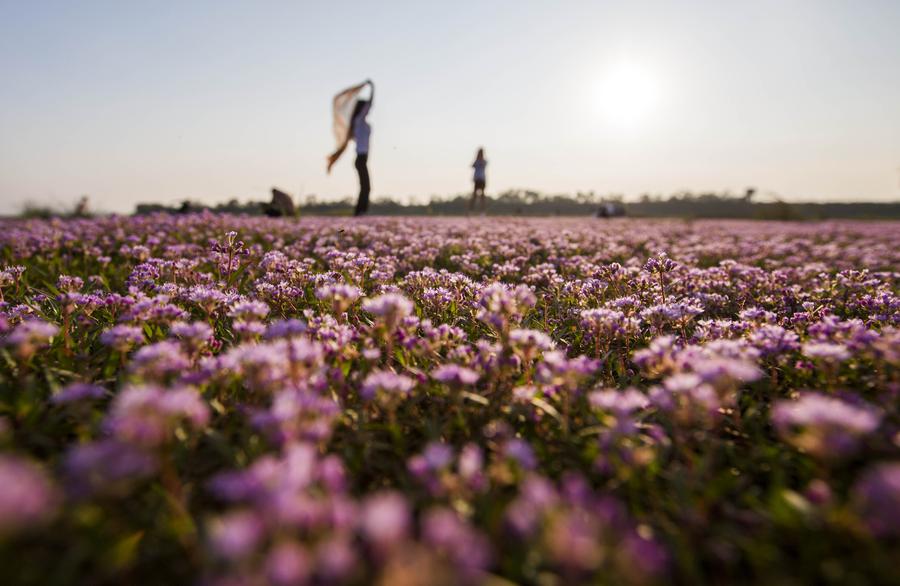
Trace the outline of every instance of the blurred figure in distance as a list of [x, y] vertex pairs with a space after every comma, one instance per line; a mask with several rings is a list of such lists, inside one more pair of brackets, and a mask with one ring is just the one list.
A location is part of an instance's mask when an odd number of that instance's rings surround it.
[[[355, 142], [357, 155], [355, 165], [359, 178], [360, 190], [354, 216], [365, 214], [369, 209], [370, 179], [367, 165], [371, 128], [366, 118], [373, 104], [374, 98], [374, 84], [370, 79], [362, 83], [347, 89], [336, 95], [333, 100], [333, 128], [337, 143], [337, 148], [328, 158], [328, 173], [338, 160], [351, 139]], [[360, 98], [363, 89], [367, 86], [371, 89], [368, 100]]]
[[480, 197], [480, 207], [483, 214], [484, 212], [486, 203], [485, 199], [486, 171], [487, 161], [484, 156], [484, 148], [479, 148], [475, 160], [472, 165], [474, 172], [473, 176], [474, 186], [470, 207], [470, 211], [473, 211], [477, 205]]

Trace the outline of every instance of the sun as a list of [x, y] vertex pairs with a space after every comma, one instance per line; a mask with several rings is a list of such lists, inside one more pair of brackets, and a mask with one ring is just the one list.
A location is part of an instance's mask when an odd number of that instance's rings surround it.
[[622, 62], [611, 65], [598, 81], [595, 99], [599, 112], [609, 125], [626, 129], [639, 128], [647, 123], [656, 109], [659, 101], [660, 89], [659, 79], [652, 70], [640, 64], [632, 62]]

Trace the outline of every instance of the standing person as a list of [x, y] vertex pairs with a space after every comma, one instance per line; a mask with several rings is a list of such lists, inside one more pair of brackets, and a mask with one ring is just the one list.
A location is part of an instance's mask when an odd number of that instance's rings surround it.
[[[334, 119], [333, 128], [337, 142], [337, 148], [328, 158], [328, 173], [338, 160], [352, 138], [355, 143], [357, 155], [355, 165], [359, 177], [360, 191], [354, 215], [358, 216], [364, 214], [368, 211], [370, 188], [370, 179], [367, 165], [371, 128], [366, 118], [373, 104], [374, 98], [374, 84], [370, 79], [362, 83], [347, 89], [336, 95], [333, 101], [333, 109]], [[360, 99], [360, 94], [367, 85], [370, 89], [369, 100]]]
[[487, 162], [484, 156], [484, 148], [479, 148], [475, 160], [472, 165], [474, 172], [473, 178], [474, 184], [472, 199], [470, 205], [470, 211], [475, 208], [480, 196], [481, 210], [483, 214], [485, 207], [486, 166]]

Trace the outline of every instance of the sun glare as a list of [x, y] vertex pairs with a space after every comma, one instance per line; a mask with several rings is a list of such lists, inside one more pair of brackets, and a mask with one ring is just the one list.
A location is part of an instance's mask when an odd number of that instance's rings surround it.
[[622, 62], [614, 65], [609, 68], [598, 84], [596, 99], [600, 114], [611, 125], [627, 129], [634, 129], [645, 125], [658, 105], [660, 88], [657, 78], [652, 71], [641, 65], [629, 62]]

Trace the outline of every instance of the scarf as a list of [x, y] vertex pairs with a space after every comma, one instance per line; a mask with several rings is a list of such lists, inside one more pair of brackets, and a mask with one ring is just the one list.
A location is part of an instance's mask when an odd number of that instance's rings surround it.
[[333, 99], [333, 131], [336, 142], [336, 150], [328, 158], [328, 172], [340, 157], [347, 145], [350, 138], [351, 123], [352, 123], [351, 117], [355, 108], [356, 104], [365, 85], [361, 84], [344, 90], [337, 94]]

